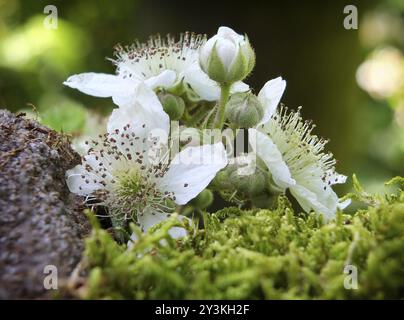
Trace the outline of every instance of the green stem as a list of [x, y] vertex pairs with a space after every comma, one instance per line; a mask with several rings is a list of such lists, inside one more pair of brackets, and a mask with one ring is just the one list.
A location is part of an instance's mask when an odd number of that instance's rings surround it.
[[229, 84], [224, 83], [222, 84], [221, 85], [221, 94], [219, 103], [219, 107], [215, 125], [215, 129], [216, 128], [221, 130], [223, 127], [225, 119], [225, 108], [229, 98], [230, 94], [230, 89], [231, 85]]

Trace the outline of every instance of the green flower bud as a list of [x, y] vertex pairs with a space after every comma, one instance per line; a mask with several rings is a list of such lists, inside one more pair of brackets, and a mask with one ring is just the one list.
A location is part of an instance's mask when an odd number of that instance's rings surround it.
[[230, 180], [234, 187], [236, 189], [247, 195], [256, 195], [264, 191], [266, 187], [266, 178], [265, 174], [257, 170], [255, 173], [248, 175], [240, 175], [238, 171], [236, 170], [230, 174]]
[[263, 106], [259, 100], [254, 94], [250, 93], [237, 93], [232, 95], [228, 102], [226, 106], [226, 114], [227, 118], [230, 122], [238, 127], [243, 128], [249, 128], [253, 127], [259, 123], [262, 119], [264, 114]]
[[273, 194], [265, 192], [262, 193], [254, 196], [253, 196], [251, 200], [253, 206], [260, 208], [268, 208], [268, 209], [272, 208], [276, 205], [278, 197], [278, 194]]
[[229, 179], [229, 175], [231, 171], [231, 165], [228, 165], [226, 168], [218, 172], [215, 177], [213, 181], [212, 180], [212, 185], [215, 190], [227, 190], [231, 188], [232, 186]]
[[201, 210], [205, 209], [211, 205], [214, 199], [212, 191], [208, 190], [210, 189], [206, 189], [199, 193], [198, 196], [191, 201], [191, 205], [196, 208]]
[[169, 116], [171, 120], [179, 120], [182, 116], [184, 112], [185, 108], [185, 104], [182, 98], [173, 94], [163, 92], [165, 93], [160, 93], [158, 94], [160, 101], [162, 104], [164, 110]]
[[264, 191], [267, 187], [269, 178], [267, 172], [263, 171], [256, 167], [255, 157], [247, 154], [238, 156], [235, 161], [219, 172], [218, 173], [213, 181], [212, 185], [215, 190], [222, 191], [238, 191], [248, 196], [256, 195]]
[[255, 54], [249, 42], [248, 38], [238, 34], [231, 29], [226, 27], [220, 27], [216, 35], [211, 38], [201, 47], [200, 54], [200, 65], [202, 69], [211, 79], [221, 83], [233, 83], [244, 79], [252, 70], [255, 64]]

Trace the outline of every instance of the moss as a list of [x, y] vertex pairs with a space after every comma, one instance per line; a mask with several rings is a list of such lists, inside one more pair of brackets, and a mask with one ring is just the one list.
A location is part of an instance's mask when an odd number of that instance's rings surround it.
[[[334, 220], [326, 223], [316, 214], [295, 214], [284, 196], [279, 198], [277, 208], [273, 210], [244, 211], [237, 208], [227, 208], [212, 214], [204, 214], [204, 229], [189, 233], [193, 236], [176, 242], [168, 236], [167, 230], [179, 223], [174, 217], [145, 235], [140, 234], [139, 242], [129, 250], [123, 245], [118, 245], [106, 231], [101, 229], [93, 218], [93, 231], [86, 243], [86, 261], [88, 265], [88, 275], [82, 287], [75, 293], [82, 298], [170, 299], [297, 299], [404, 298], [404, 192], [400, 190], [392, 195], [370, 195], [364, 192], [355, 179], [357, 193], [349, 195], [357, 201], [374, 204], [353, 214], [338, 213]], [[348, 290], [344, 288], [344, 280], [347, 275], [343, 271], [346, 264], [355, 266], [358, 271], [358, 289]], [[402, 184], [402, 180], [397, 179], [394, 183]]]

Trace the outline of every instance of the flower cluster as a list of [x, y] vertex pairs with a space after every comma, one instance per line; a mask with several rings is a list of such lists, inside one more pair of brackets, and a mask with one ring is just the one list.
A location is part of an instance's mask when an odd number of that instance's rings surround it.
[[[238, 34], [228, 27], [220, 27], [216, 35], [209, 39], [202, 35], [185, 33], [177, 40], [171, 36], [150, 38], [146, 43], [136, 43], [128, 47], [117, 46], [115, 58], [111, 59], [116, 66], [116, 74], [84, 73], [69, 77], [64, 84], [87, 94], [99, 97], [111, 97], [116, 106], [109, 118], [105, 134], [88, 142], [87, 154], [83, 156], [82, 163], [67, 172], [67, 183], [70, 191], [85, 197], [88, 206], [102, 206], [115, 227], [128, 228], [128, 222], [135, 222], [145, 231], [166, 218], [173, 212], [190, 212], [183, 208], [196, 208], [195, 203], [202, 203], [201, 208], [205, 209], [202, 199], [212, 200], [210, 195], [212, 190], [226, 199], [245, 206], [268, 207], [274, 197], [289, 190], [306, 212], [313, 210], [329, 218], [348, 203], [341, 203], [332, 188], [333, 184], [345, 182], [346, 177], [335, 173], [335, 161], [330, 153], [323, 152], [326, 141], [312, 134], [313, 125], [302, 120], [300, 111], [290, 111], [284, 106], [277, 108], [287, 84], [281, 77], [268, 81], [256, 96], [243, 80], [254, 70], [255, 54], [247, 37]], [[224, 147], [226, 134], [229, 130], [237, 136], [242, 130], [248, 130], [249, 148], [238, 154]], [[219, 135], [210, 135], [200, 144], [180, 138], [178, 143], [173, 137], [187, 135], [190, 139], [195, 136], [205, 137], [208, 129], [219, 131]], [[186, 235], [184, 228], [174, 227], [169, 232], [174, 238]], [[179, 220], [184, 221], [189, 219], [179, 214]]]

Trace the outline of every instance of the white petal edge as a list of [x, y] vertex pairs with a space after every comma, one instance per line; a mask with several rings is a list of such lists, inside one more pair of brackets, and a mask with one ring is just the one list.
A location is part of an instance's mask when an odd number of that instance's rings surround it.
[[261, 121], [257, 126], [267, 123], [270, 119], [276, 109], [285, 90], [286, 86], [286, 81], [281, 78], [283, 77], [278, 77], [267, 82], [260, 91], [258, 95], [258, 98], [262, 105], [264, 109], [264, 115]]
[[340, 199], [337, 205], [338, 209], [343, 210], [350, 205], [352, 201], [351, 199], [347, 199], [343, 201], [340, 200], [342, 199]]
[[138, 82], [134, 80], [124, 79], [118, 76], [109, 74], [97, 73], [84, 73], [75, 75], [69, 77], [63, 84], [71, 88], [76, 89], [86, 94], [98, 97], [125, 96], [131, 92]]
[[157, 182], [158, 188], [162, 191], [174, 192], [175, 197], [175, 202], [180, 205], [185, 204], [196, 196], [208, 186], [212, 179], [216, 176], [217, 172], [224, 168], [228, 162], [225, 148], [221, 142], [211, 145], [206, 145], [194, 147], [188, 147], [183, 150], [174, 157], [167, 172], [164, 177]]
[[249, 85], [241, 81], [238, 81], [233, 84], [230, 91], [232, 95], [233, 94], [236, 93], [249, 91], [250, 89]]
[[330, 208], [324, 205], [319, 198], [315, 193], [300, 185], [296, 185], [290, 188], [291, 193], [295, 198], [304, 210], [305, 212], [310, 212], [312, 208], [315, 212], [323, 214], [326, 220], [330, 220], [335, 216], [336, 212], [336, 203]]
[[292, 177], [289, 169], [276, 145], [273, 142], [266, 134], [262, 133], [255, 129], [251, 128], [248, 130], [249, 138], [249, 142], [251, 146], [254, 151], [265, 163], [272, 175], [274, 182], [281, 188], [285, 189], [296, 184], [296, 181]]
[[149, 88], [145, 84], [141, 83], [136, 87], [134, 96], [130, 103], [120, 106], [120, 108], [114, 109], [108, 121], [107, 129], [110, 134], [114, 133], [115, 129], [121, 129], [128, 124], [130, 124], [130, 131], [133, 132], [142, 139], [147, 137], [152, 132], [158, 135], [161, 131], [167, 138], [169, 133], [169, 116], [164, 111], [162, 106], [155, 93]]
[[[195, 92], [202, 100], [211, 101], [215, 101], [219, 100], [220, 96], [220, 88], [217, 82], [211, 80], [205, 72], [204, 73], [197, 62], [183, 72], [184, 81], [190, 85]], [[230, 92], [232, 94], [240, 92], [245, 92], [251, 89], [245, 82], [239, 81], [232, 85]]]
[[[146, 211], [143, 215], [138, 215], [138, 221], [141, 226], [142, 227], [144, 232], [146, 232], [153, 226], [169, 218], [169, 215], [165, 213], [151, 213], [150, 211]], [[180, 227], [172, 227], [169, 231], [170, 236], [175, 239], [181, 238], [187, 236], [187, 232], [184, 228]], [[187, 217], [180, 215], [176, 218], [180, 221], [184, 220], [188, 220], [190, 224], [192, 224], [192, 220]]]
[[201, 100], [212, 101], [218, 100], [220, 95], [220, 89], [217, 83], [209, 78], [207, 74], [203, 72], [198, 63], [194, 63], [188, 68], [183, 72], [183, 77], [185, 82], [190, 85], [192, 89], [201, 99]]
[[[97, 183], [93, 183], [93, 179], [89, 175], [82, 165], [78, 165], [71, 169], [66, 171], [66, 183], [70, 191], [71, 192], [83, 196], [88, 195], [97, 190], [105, 188], [102, 185]], [[86, 178], [90, 182], [88, 183], [85, 182]], [[83, 180], [82, 175], [86, 176]]]
[[[177, 76], [175, 72], [171, 70], [165, 70], [158, 75], [150, 78], [144, 81], [144, 84], [149, 88], [153, 90], [160, 87], [167, 88], [174, 86], [176, 81]], [[113, 101], [116, 105], [121, 106], [130, 105], [137, 98], [138, 86], [143, 84], [140, 82], [134, 85], [132, 89], [128, 91], [124, 94], [116, 95], [112, 96]]]
[[161, 87], [168, 88], [174, 86], [177, 78], [177, 75], [175, 71], [171, 70], [165, 70], [158, 75], [145, 80], [145, 83], [149, 88], [154, 89]]

